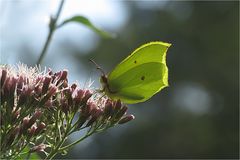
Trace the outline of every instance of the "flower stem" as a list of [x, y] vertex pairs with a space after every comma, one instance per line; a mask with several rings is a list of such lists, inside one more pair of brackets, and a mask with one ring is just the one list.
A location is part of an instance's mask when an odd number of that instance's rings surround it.
[[25, 160], [29, 160], [31, 155], [31, 151], [30, 153], [29, 151], [25, 159]]
[[62, 151], [71, 147], [79, 143], [94, 133], [94, 132], [89, 133], [91, 134], [87, 134], [82, 137], [78, 140], [74, 142], [59, 149], [59, 151]]
[[51, 40], [54, 32], [56, 28], [56, 23], [59, 17], [62, 10], [63, 6], [65, 0], [61, 0], [60, 5], [59, 5], [57, 13], [55, 17], [51, 17], [49, 27], [49, 32], [43, 48], [41, 52], [40, 56], [37, 62], [38, 65], [41, 64], [42, 61], [46, 53]]

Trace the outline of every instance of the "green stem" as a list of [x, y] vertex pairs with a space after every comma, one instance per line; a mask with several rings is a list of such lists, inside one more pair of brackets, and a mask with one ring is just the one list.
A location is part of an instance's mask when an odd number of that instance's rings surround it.
[[47, 160], [48, 159], [52, 159], [58, 152], [59, 154], [59, 148], [62, 146], [66, 139], [69, 134], [69, 132], [70, 132], [72, 128], [71, 124], [74, 118], [74, 115], [76, 114], [73, 114], [70, 119], [67, 119], [67, 126], [66, 130], [62, 139], [60, 139], [60, 141], [56, 146], [45, 159]]
[[64, 138], [62, 140], [57, 146], [45, 159], [47, 160], [48, 159], [52, 159], [59, 151], [59, 149], [65, 141], [65, 140], [67, 136], [64, 136]]
[[82, 137], [78, 140], [74, 142], [59, 149], [59, 151], [62, 151], [71, 147], [79, 143], [94, 133], [95, 132], [90, 132], [92, 133], [86, 134], [86, 135]]
[[64, 1], [65, 0], [61, 0], [61, 2], [58, 9], [57, 13], [55, 17], [51, 17], [50, 21], [49, 30], [48, 36], [46, 41], [42, 50], [39, 58], [37, 62], [38, 65], [41, 64], [42, 61], [46, 53], [51, 40], [54, 32], [56, 28], [56, 23], [59, 17], [63, 7]]
[[32, 152], [28, 152], [28, 153], [25, 159], [28, 160], [30, 159], [31, 153]]

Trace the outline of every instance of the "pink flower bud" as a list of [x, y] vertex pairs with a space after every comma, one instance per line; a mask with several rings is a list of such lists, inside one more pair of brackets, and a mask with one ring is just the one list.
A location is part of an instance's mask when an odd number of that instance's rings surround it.
[[126, 112], [128, 108], [126, 107], [128, 106], [124, 106], [119, 110], [121, 111], [118, 111], [115, 118], [118, 119], [122, 117]]
[[69, 106], [66, 99], [65, 98], [61, 98], [60, 100], [60, 104], [62, 109], [65, 114], [67, 114], [69, 111]]
[[92, 96], [92, 92], [91, 94], [90, 90], [86, 90], [84, 94], [84, 97], [82, 99], [82, 104], [83, 104], [87, 103], [88, 99]]
[[39, 145], [32, 147], [30, 150], [31, 154], [33, 152], [41, 152], [45, 150], [46, 148], [46, 144], [39, 144]]
[[36, 121], [36, 120], [40, 118], [42, 114], [42, 111], [40, 109], [36, 109], [34, 114], [30, 119], [28, 124], [28, 128], [32, 126]]
[[56, 94], [58, 88], [54, 85], [52, 85], [54, 84], [50, 85], [47, 93], [41, 101], [40, 103], [43, 105], [54, 95]]
[[35, 130], [35, 135], [37, 135], [41, 132], [42, 132], [45, 127], [46, 127], [45, 123], [41, 122], [37, 127], [36, 132]]
[[78, 85], [74, 83], [74, 84], [71, 85], [71, 87], [74, 91], [75, 90], [77, 86]]
[[12, 113], [12, 123], [14, 123], [16, 121], [20, 114], [20, 109], [16, 110], [15, 109]]
[[0, 81], [1, 79], [1, 89], [3, 85], [7, 76], [7, 70], [6, 69], [2, 69], [1, 77]]
[[113, 106], [112, 102], [108, 99], [105, 104], [104, 109], [104, 116], [107, 118], [113, 114]]
[[22, 89], [24, 83], [24, 79], [23, 76], [20, 75], [18, 79], [17, 88], [17, 94], [18, 96], [21, 92], [21, 88]]
[[50, 98], [47, 102], [46, 100], [45, 107], [50, 108], [53, 106], [53, 103], [51, 99]]
[[86, 116], [90, 115], [92, 110], [97, 107], [96, 106], [94, 103], [88, 103], [87, 106], [86, 104], [84, 108], [82, 108], [82, 114], [84, 114]]
[[12, 77], [11, 81], [10, 94], [13, 95], [14, 95], [14, 94], [16, 87], [18, 79], [14, 77]]
[[20, 128], [21, 127], [17, 126], [14, 131], [14, 134], [18, 134], [20, 132]]
[[37, 128], [34, 124], [29, 130], [28, 128], [28, 136], [31, 137], [34, 135]]
[[22, 124], [22, 128], [23, 130], [28, 129], [28, 126], [30, 118], [28, 117], [24, 117], [23, 120]]
[[115, 103], [114, 112], [116, 113], [121, 109], [122, 105], [122, 104], [119, 98]]
[[4, 89], [4, 93], [7, 95], [9, 95], [10, 91], [11, 83], [11, 77], [7, 77], [4, 84], [2, 88]]
[[18, 102], [18, 106], [20, 106], [24, 104], [25, 102], [26, 104], [27, 99], [32, 96], [33, 90], [32, 86], [26, 85], [24, 85], [22, 89], [22, 93], [21, 91]]
[[35, 83], [38, 84], [42, 83], [43, 79], [43, 77], [42, 76], [38, 76], [36, 79]]
[[34, 115], [32, 116], [36, 118], [34, 119], [37, 119], [41, 117], [42, 113], [43, 112], [39, 109], [36, 109]]
[[36, 86], [35, 86], [34, 90], [37, 95], [41, 95], [42, 93], [42, 86], [38, 85]]
[[60, 81], [61, 80], [66, 80], [68, 73], [68, 71], [67, 70], [63, 70], [61, 73]]
[[34, 89], [34, 91], [37, 95], [41, 95], [42, 93], [42, 86], [38, 85], [36, 85]]
[[68, 82], [66, 81], [64, 81], [62, 85], [64, 87], [62, 88], [67, 88], [68, 86]]
[[49, 76], [53, 75], [53, 73], [51, 68], [48, 68], [48, 75], [51, 75]]
[[85, 92], [81, 89], [77, 89], [73, 91], [75, 92], [72, 93], [72, 98], [75, 103], [75, 105], [79, 105], [81, 103], [84, 93]]
[[50, 88], [49, 89], [47, 95], [49, 97], [53, 96], [57, 91], [57, 87], [53, 85], [52, 85], [48, 87]]
[[134, 119], [135, 118], [134, 115], [128, 115], [123, 117], [122, 117], [118, 123], [119, 124], [123, 124], [128, 122]]
[[95, 109], [91, 111], [95, 111], [94, 112], [91, 119], [89, 120], [85, 127], [91, 126], [102, 114], [104, 112], [100, 109]]
[[49, 85], [52, 79], [50, 76], [46, 76], [44, 79], [43, 83], [42, 92], [43, 95], [47, 92]]

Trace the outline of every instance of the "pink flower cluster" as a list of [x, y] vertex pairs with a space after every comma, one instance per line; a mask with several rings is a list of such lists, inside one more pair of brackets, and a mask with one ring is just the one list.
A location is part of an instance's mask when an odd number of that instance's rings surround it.
[[0, 90], [1, 96], [0, 103], [1, 101], [0, 127], [1, 125], [1, 158], [16, 158], [23, 150], [27, 146], [31, 147], [29, 152], [42, 151], [48, 146], [54, 145], [60, 139], [62, 139], [62, 135], [68, 136], [71, 133], [84, 128], [94, 128], [94, 131], [100, 131], [118, 124], [122, 124], [134, 119], [134, 116], [126, 114], [127, 108], [120, 100], [114, 101], [103, 95], [90, 89], [80, 89], [76, 83], [69, 85], [67, 77], [69, 73], [65, 70], [54, 73], [50, 70], [42, 72], [41, 73], [37, 67], [29, 68], [23, 65], [19, 65], [18, 69], [7, 66], [0, 66], [0, 74], [1, 86]]

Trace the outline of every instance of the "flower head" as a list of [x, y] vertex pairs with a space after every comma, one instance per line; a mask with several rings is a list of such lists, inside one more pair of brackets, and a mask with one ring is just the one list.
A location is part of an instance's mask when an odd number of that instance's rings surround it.
[[0, 90], [1, 94], [1, 112], [0, 117], [2, 138], [1, 147], [6, 149], [2, 157], [3, 159], [15, 153], [19, 153], [27, 144], [39, 144], [40, 139], [44, 142], [31, 148], [30, 152], [44, 151], [46, 147], [44, 143], [51, 144], [51, 146], [57, 145], [59, 140], [64, 140], [61, 135], [66, 135], [75, 132], [84, 128], [90, 128], [86, 134], [90, 134], [101, 131], [118, 124], [122, 124], [134, 119], [134, 115], [126, 115], [127, 107], [119, 100], [115, 101], [106, 96], [101, 93], [97, 92], [91, 87], [81, 88], [75, 83], [71, 84], [68, 83], [68, 71], [66, 70], [60, 71], [55, 73], [50, 69], [42, 71], [40, 67], [28, 67], [23, 64], [18, 64], [16, 67], [5, 65], [0, 66], [0, 74], [1, 86]]

